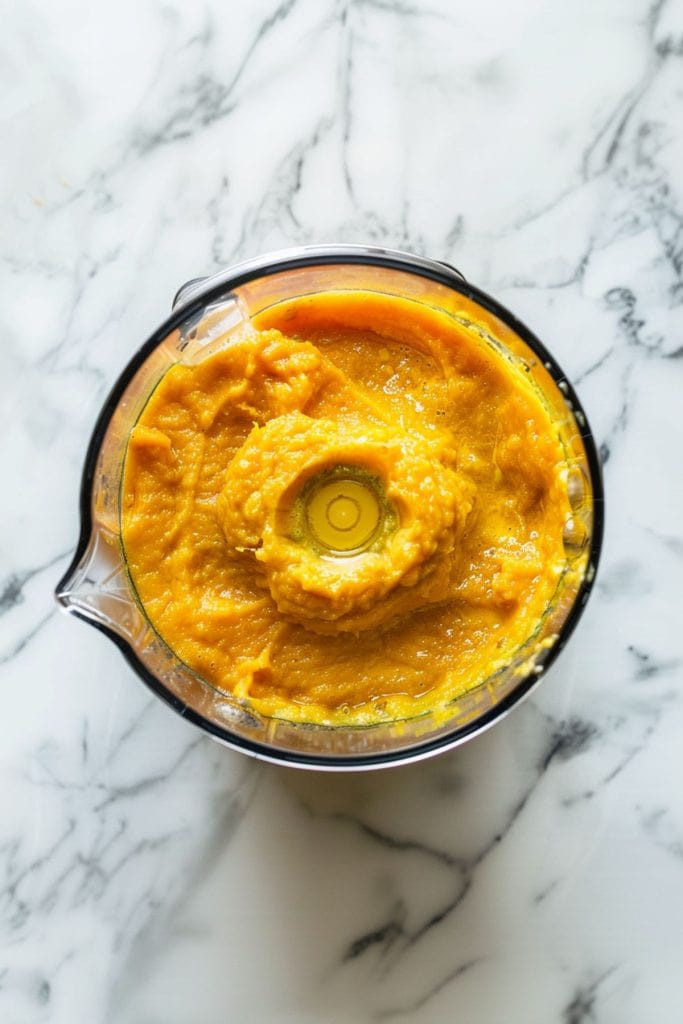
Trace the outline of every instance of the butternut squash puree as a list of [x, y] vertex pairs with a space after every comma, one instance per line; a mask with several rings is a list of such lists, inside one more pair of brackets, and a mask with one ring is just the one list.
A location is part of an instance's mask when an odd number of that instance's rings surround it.
[[266, 715], [319, 724], [364, 724], [409, 717], [440, 707], [484, 681], [536, 632], [567, 566], [562, 530], [570, 512], [563, 441], [538, 393], [522, 372], [474, 330], [437, 310], [387, 295], [349, 291], [285, 301], [258, 315], [247, 329], [194, 365], [175, 364], [161, 379], [130, 435], [123, 476], [122, 537], [129, 574], [149, 621], [178, 658], [217, 689], [232, 693]]

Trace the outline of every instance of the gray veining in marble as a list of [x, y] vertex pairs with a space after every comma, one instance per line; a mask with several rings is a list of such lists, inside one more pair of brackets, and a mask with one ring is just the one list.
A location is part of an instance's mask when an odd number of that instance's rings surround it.
[[[398, 0], [252, 0], [248, 4], [143, 0], [64, 4], [2, 4], [0, 117], [1, 405], [4, 425], [0, 549], [0, 657], [3, 705], [0, 763], [0, 1021], [4, 1024], [187, 1024], [411, 1021], [417, 1024], [679, 1024], [683, 1013], [683, 656], [681, 586], [683, 567], [683, 4], [678, 0], [606, 0], [600, 3]], [[167, 310], [182, 281], [272, 248], [319, 241], [376, 242], [449, 260], [516, 312], [545, 340], [578, 387], [601, 446], [609, 502], [603, 567], [592, 602], [571, 644], [532, 701], [473, 744], [428, 763], [368, 776], [325, 777], [260, 766], [218, 747], [149, 696], [113, 647], [93, 631], [58, 614], [51, 593], [76, 541], [78, 478], [89, 431], [115, 375]]]

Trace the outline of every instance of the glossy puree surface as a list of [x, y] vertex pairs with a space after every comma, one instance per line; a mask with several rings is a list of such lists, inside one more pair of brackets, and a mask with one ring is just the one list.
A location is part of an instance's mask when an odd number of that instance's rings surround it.
[[410, 717], [441, 706], [483, 682], [510, 659], [538, 628], [567, 566], [562, 533], [570, 513], [562, 439], [540, 394], [518, 364], [509, 360], [475, 328], [418, 302], [375, 293], [349, 291], [298, 298], [269, 308], [194, 365], [175, 364], [159, 381], [129, 438], [122, 487], [122, 537], [129, 574], [148, 620], [179, 659], [213, 686], [241, 698], [264, 714], [318, 724], [362, 724]]

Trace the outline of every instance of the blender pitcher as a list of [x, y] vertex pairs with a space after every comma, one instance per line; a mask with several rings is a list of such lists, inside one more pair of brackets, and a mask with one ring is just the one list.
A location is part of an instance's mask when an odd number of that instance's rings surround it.
[[[499, 303], [470, 284], [450, 265], [409, 254], [370, 246], [303, 246], [251, 260], [211, 276], [187, 282], [175, 296], [172, 313], [133, 357], [112, 390], [97, 421], [85, 460], [80, 499], [81, 530], [76, 553], [56, 592], [58, 602], [68, 612], [94, 625], [113, 640], [144, 682], [179, 713], [225, 744], [272, 762], [332, 770], [371, 768], [412, 761], [457, 745], [488, 728], [530, 692], [566, 642], [588, 598], [598, 562], [603, 530], [603, 497], [599, 458], [582, 406], [558, 365], [538, 339]], [[404, 721], [362, 726], [314, 726], [261, 715], [247, 701], [209, 684], [176, 657], [147, 618], [128, 573], [121, 537], [121, 482], [129, 434], [157, 383], [174, 363], [197, 363], [213, 352], [255, 315], [274, 304], [306, 295], [345, 289], [399, 296], [445, 311], [533, 381], [563, 442], [566, 458], [566, 484], [572, 513], [565, 523], [564, 544], [569, 569], [537, 630], [502, 669], [442, 710]]]

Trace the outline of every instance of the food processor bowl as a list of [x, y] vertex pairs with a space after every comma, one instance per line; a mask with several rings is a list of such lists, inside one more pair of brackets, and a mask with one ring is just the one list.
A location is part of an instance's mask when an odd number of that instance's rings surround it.
[[[112, 639], [148, 687], [186, 719], [227, 745], [272, 762], [314, 769], [361, 770], [409, 762], [452, 748], [486, 730], [531, 692], [567, 641], [584, 608], [595, 577], [603, 533], [603, 488], [596, 446], [580, 401], [555, 360], [533, 333], [495, 300], [469, 283], [452, 266], [415, 255], [372, 246], [328, 245], [290, 249], [247, 261], [208, 277], [195, 279], [178, 290], [171, 313], [133, 357], [114, 386], [98, 418], [86, 456], [80, 495], [81, 531], [75, 555], [55, 594], [64, 610], [88, 622]], [[564, 539], [568, 570], [541, 622], [510, 662], [444, 708], [406, 720], [359, 726], [326, 726], [296, 723], [259, 714], [248, 702], [209, 684], [176, 657], [146, 617], [127, 570], [121, 535], [121, 487], [128, 437], [155, 386], [174, 363], [197, 364], [258, 313], [277, 303], [327, 291], [369, 291], [408, 299], [446, 313], [531, 381], [546, 407], [566, 453], [566, 482], [571, 512], [565, 524]]]

